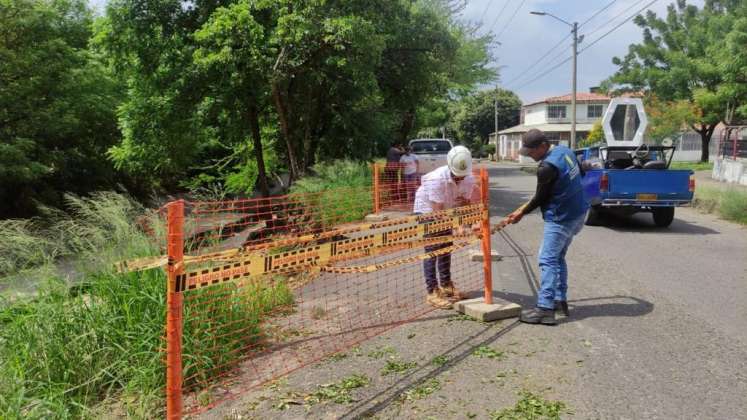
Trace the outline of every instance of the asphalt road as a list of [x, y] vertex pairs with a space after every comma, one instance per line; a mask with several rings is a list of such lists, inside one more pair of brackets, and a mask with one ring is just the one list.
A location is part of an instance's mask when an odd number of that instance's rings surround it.
[[[300, 369], [273, 385], [247, 394], [206, 414], [206, 418], [490, 418], [491, 413], [515, 405], [521, 391], [530, 391], [543, 398], [565, 403], [563, 418], [596, 419], [747, 419], [747, 229], [688, 208], [677, 209], [674, 223], [667, 229], [655, 228], [649, 214], [611, 221], [610, 227], [585, 227], [569, 250], [569, 298], [572, 315], [554, 327], [525, 325], [509, 319], [488, 325], [464, 320], [448, 311], [436, 311], [390, 331], [337, 358]], [[506, 257], [493, 265], [495, 295], [531, 307], [539, 276], [535, 256], [541, 240], [542, 221], [536, 212], [493, 238], [493, 246]], [[514, 166], [490, 166], [492, 216], [505, 215], [531, 196], [535, 179]], [[353, 402], [307, 404], [305, 398], [324, 384], [334, 383], [355, 373], [371, 378], [371, 384], [352, 391]], [[379, 374], [386, 359], [417, 362], [418, 367], [394, 376]], [[484, 347], [496, 351], [497, 357], [484, 357]], [[433, 365], [430, 361], [439, 355], [447, 363]], [[383, 348], [385, 357], [374, 357]]]

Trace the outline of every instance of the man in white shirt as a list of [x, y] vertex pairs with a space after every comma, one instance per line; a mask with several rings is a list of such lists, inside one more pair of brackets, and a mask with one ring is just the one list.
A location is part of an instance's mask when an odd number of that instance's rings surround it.
[[[455, 146], [447, 155], [447, 165], [438, 168], [421, 177], [421, 185], [416, 192], [413, 211], [417, 214], [427, 214], [441, 210], [449, 209], [479, 202], [480, 197], [476, 179], [472, 173], [471, 153], [465, 146]], [[423, 265], [427, 291], [427, 303], [438, 308], [446, 309], [452, 306], [453, 301], [461, 300], [467, 297], [454, 287], [451, 277], [451, 253], [446, 253], [425, 260]], [[424, 247], [427, 253], [453, 246], [453, 242], [449, 242]], [[426, 237], [448, 236], [452, 234], [452, 229], [442, 231], [427, 235]], [[460, 227], [460, 234], [464, 233], [465, 227]], [[440, 288], [436, 276], [436, 270], [440, 281]]]
[[418, 159], [416, 155], [412, 153], [412, 149], [408, 146], [405, 150], [405, 152], [400, 159], [400, 162], [403, 166], [403, 170], [407, 195], [407, 201], [408, 203], [412, 201], [413, 197], [412, 197], [418, 182]]

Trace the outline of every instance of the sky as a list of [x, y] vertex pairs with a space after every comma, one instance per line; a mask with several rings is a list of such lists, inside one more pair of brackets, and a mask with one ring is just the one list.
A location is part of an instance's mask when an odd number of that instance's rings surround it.
[[[571, 31], [569, 26], [548, 16], [531, 15], [529, 11], [541, 11], [550, 13], [566, 21], [582, 23], [608, 4], [613, 4], [579, 28], [579, 35], [586, 35], [579, 45], [579, 51], [652, 1], [650, 0], [539, 0], [469, 0], [462, 17], [466, 21], [482, 25], [478, 35], [491, 30], [501, 44], [493, 46], [494, 65], [499, 67], [500, 77], [499, 85], [517, 93], [524, 103], [529, 103], [551, 96], [570, 94], [572, 85], [572, 65], [570, 61], [535, 81], [533, 79], [563, 60], [572, 56], [572, 42], [570, 37], [559, 45], [545, 58], [533, 67], [529, 68]], [[642, 41], [642, 30], [630, 20], [578, 56], [577, 73], [577, 92], [586, 92], [614, 73], [618, 67], [611, 63], [614, 56], [622, 57], [627, 53], [628, 45]], [[658, 0], [648, 8], [662, 17], [666, 12], [667, 6], [675, 0]], [[702, 7], [704, 0], [690, 0], [689, 3]]]
[[[492, 51], [496, 61], [491, 65], [499, 68], [500, 78], [499, 85], [517, 93], [524, 103], [530, 103], [546, 97], [569, 94], [572, 86], [572, 67], [571, 60], [535, 81], [531, 80], [571, 55], [571, 38], [569, 37], [559, 45], [546, 57], [534, 66], [529, 68], [571, 31], [567, 25], [548, 16], [531, 15], [529, 11], [541, 11], [553, 14], [566, 21], [582, 23], [606, 6], [611, 5], [579, 28], [579, 35], [586, 35], [579, 46], [581, 50], [653, 0], [468, 0], [466, 8], [462, 11], [462, 19], [468, 22], [481, 25], [478, 34], [492, 32], [500, 43], [493, 46]], [[578, 56], [577, 81], [578, 92], [586, 92], [614, 73], [617, 67], [611, 63], [614, 56], [622, 57], [627, 53], [628, 45], [642, 41], [642, 32], [631, 19]], [[657, 0], [648, 8], [662, 17], [666, 12], [666, 7], [675, 0]], [[90, 4], [99, 11], [103, 10], [106, 0], [88, 0]], [[702, 7], [704, 0], [690, 0], [687, 2]]]

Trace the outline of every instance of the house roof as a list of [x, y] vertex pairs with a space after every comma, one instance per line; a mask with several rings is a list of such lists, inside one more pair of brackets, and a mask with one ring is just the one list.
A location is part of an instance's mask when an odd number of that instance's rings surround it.
[[[608, 101], [612, 98], [604, 94], [596, 93], [592, 93], [578, 92], [576, 95], [576, 102]], [[538, 104], [543, 103], [571, 103], [572, 98], [572, 94], [570, 93], [565, 95], [550, 97], [528, 104], [523, 106], [529, 106]]]
[[[544, 132], [570, 132], [571, 128], [571, 124], [555, 123], [557, 124], [541, 124], [525, 125], [523, 124], [499, 131], [498, 134], [524, 133], [532, 129], [538, 129]], [[576, 131], [591, 131], [593, 124], [589, 123], [576, 123]]]

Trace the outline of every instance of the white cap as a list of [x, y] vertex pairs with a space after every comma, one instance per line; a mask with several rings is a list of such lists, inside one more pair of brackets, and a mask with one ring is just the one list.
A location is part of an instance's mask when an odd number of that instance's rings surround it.
[[472, 160], [470, 151], [465, 147], [460, 145], [452, 148], [447, 155], [447, 164], [452, 174], [457, 177], [464, 177], [471, 173], [472, 167]]

